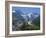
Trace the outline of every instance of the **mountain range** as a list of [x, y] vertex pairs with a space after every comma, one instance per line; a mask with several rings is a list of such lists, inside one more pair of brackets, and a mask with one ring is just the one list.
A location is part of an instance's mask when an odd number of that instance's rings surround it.
[[[17, 30], [20, 30], [20, 27], [22, 29], [23, 26], [25, 27], [23, 29], [29, 27], [29, 28], [32, 28], [31, 26], [32, 26], [32, 24], [36, 25], [35, 27], [38, 26], [39, 27], [40, 26], [40, 23], [39, 20], [41, 19], [39, 18], [40, 17], [39, 14], [36, 13], [32, 13], [32, 12], [28, 13], [27, 14], [22, 12], [21, 10], [15, 10], [15, 11], [12, 11], [12, 24], [13, 24], [13, 27], [12, 26], [13, 30], [16, 30], [17, 29]], [[27, 26], [27, 25], [30, 25], [30, 26]], [[33, 27], [34, 28], [34, 27]], [[37, 29], [37, 28], [36, 29]], [[39, 28], [38, 29], [39, 29]]]
[[40, 15], [36, 13], [31, 13], [33, 12], [26, 14], [24, 13], [20, 10], [16, 10], [14, 14], [14, 12], [12, 12], [12, 16], [15, 18], [17, 18], [17, 20], [21, 20], [26, 21], [24, 20], [28, 21], [26, 20], [31, 21]]

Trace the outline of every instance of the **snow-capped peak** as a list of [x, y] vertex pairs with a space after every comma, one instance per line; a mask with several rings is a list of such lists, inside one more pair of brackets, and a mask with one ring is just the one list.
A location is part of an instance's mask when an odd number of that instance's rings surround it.
[[32, 13], [28, 13], [27, 15], [30, 19], [31, 15], [33, 15], [33, 13]]
[[30, 20], [35, 18], [39, 16], [37, 15], [35, 15], [35, 14], [31, 12], [32, 13], [25, 14], [21, 14], [21, 16], [25, 19], [30, 19]]

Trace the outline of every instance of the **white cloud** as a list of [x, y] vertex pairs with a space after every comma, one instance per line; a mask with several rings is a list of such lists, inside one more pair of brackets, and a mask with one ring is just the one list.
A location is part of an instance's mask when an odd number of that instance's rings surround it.
[[14, 13], [17, 12], [13, 10], [12, 12]]

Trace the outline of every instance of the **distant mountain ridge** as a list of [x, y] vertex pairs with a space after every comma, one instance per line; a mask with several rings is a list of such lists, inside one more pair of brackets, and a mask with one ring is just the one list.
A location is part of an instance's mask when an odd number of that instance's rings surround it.
[[17, 20], [25, 20], [23, 21], [27, 20], [25, 21], [31, 21], [37, 17], [40, 16], [36, 13], [31, 13], [33, 12], [26, 14], [24, 13], [20, 10], [15, 10], [15, 14], [14, 12], [12, 12], [12, 16], [15, 18], [17, 18]]

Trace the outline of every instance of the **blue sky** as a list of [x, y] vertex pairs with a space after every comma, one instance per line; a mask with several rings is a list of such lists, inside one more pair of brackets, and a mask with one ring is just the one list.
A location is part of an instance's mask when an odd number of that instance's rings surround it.
[[40, 8], [30, 7], [12, 7], [12, 11], [19, 10], [20, 10], [24, 13], [27, 14], [32, 12], [33, 13], [39, 14], [40, 12]]

